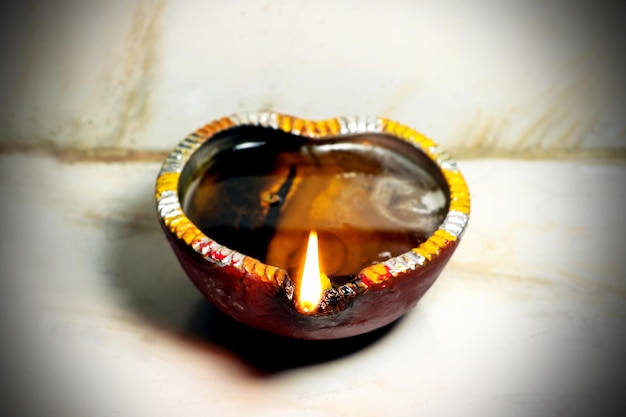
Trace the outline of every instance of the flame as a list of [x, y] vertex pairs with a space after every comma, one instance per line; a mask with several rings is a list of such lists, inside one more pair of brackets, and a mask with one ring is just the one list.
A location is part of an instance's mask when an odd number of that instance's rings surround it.
[[312, 230], [309, 235], [308, 240], [305, 260], [302, 274], [299, 283], [296, 287], [296, 300], [298, 310], [304, 313], [311, 314], [317, 311], [325, 290], [331, 287], [328, 277], [320, 271], [320, 266], [318, 248], [318, 236], [316, 231]]

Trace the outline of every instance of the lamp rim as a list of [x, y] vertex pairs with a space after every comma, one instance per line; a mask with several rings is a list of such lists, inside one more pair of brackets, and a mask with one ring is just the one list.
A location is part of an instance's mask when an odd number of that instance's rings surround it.
[[[354, 279], [343, 285], [326, 290], [324, 300], [351, 297], [372, 287], [385, 286], [394, 278], [406, 272], [424, 268], [436, 258], [442, 250], [462, 237], [470, 216], [470, 195], [466, 182], [455, 161], [435, 142], [416, 130], [390, 119], [381, 117], [353, 116], [338, 117], [322, 120], [310, 120], [275, 112], [256, 112], [231, 115], [215, 120], [187, 135], [168, 155], [163, 163], [156, 179], [155, 196], [159, 220], [174, 240], [196, 252], [206, 262], [222, 267], [234, 268], [243, 273], [247, 273], [269, 283], [274, 283], [286, 288], [287, 297], [293, 302], [293, 287], [286, 272], [281, 268], [267, 264], [220, 244], [201, 231], [185, 214], [179, 196], [179, 186], [181, 173], [196, 151], [219, 132], [242, 126], [257, 126], [269, 128], [310, 139], [336, 138], [359, 134], [385, 134], [407, 142], [419, 150], [433, 162], [442, 175], [447, 187], [449, 201], [448, 210], [439, 226], [424, 242], [402, 254], [363, 268]], [[328, 314], [335, 303], [322, 301], [318, 314]]]

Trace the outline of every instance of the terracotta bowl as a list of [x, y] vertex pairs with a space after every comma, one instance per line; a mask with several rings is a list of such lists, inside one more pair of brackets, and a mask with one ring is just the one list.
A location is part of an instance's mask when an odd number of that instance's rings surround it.
[[[231, 317], [248, 325], [281, 335], [304, 339], [331, 339], [348, 337], [368, 332], [393, 322], [414, 306], [435, 281], [457, 247], [469, 218], [470, 200], [467, 185], [456, 164], [438, 145], [413, 129], [385, 118], [369, 117], [342, 117], [319, 121], [310, 121], [287, 115], [263, 112], [225, 117], [208, 124], [187, 136], [174, 148], [164, 162], [156, 182], [156, 202], [159, 220], [166, 237], [186, 273], [201, 293], [212, 303]], [[401, 156], [406, 155], [436, 183], [445, 197], [440, 215], [424, 237], [402, 253], [381, 252], [383, 257], [332, 283], [323, 293], [317, 309], [312, 312], [304, 312], [297, 307], [297, 281], [285, 264], [273, 265], [257, 254], [233, 247], [231, 234], [204, 227], [190, 212], [190, 199], [198, 186], [198, 182], [217, 155], [235, 147], [250, 147], [249, 142], [257, 139], [246, 136], [267, 138], [297, 146], [325, 143], [363, 147], [369, 149], [383, 148]], [[270, 198], [260, 202], [268, 211], [277, 202]], [[357, 250], [358, 240], [342, 247], [343, 251]], [[332, 220], [334, 214], [330, 211], [326, 216]], [[245, 196], [248, 191], [244, 188], [239, 194]], [[249, 243], [255, 238], [240, 238]], [[411, 223], [411, 218], [397, 224]]]

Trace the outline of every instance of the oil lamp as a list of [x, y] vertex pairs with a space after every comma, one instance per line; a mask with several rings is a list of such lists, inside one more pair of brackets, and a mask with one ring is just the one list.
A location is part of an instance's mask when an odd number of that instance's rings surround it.
[[227, 116], [204, 126], [184, 138], [166, 158], [156, 181], [157, 210], [162, 228], [184, 270], [198, 289], [223, 312], [246, 324], [282, 335], [306, 339], [329, 339], [347, 337], [371, 331], [395, 320], [412, 308], [436, 279], [459, 243], [469, 217], [470, 201], [467, 186], [454, 161], [431, 140], [407, 126], [382, 117], [339, 117], [315, 122], [283, 114], [264, 112]]

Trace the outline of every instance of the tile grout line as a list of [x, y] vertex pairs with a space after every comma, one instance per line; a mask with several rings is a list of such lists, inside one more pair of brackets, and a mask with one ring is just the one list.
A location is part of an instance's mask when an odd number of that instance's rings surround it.
[[[50, 157], [66, 163], [94, 162], [111, 163], [116, 162], [121, 163], [126, 162], [130, 163], [141, 162], [162, 162], [170, 150], [152, 149], [132, 149], [115, 147], [82, 149], [78, 148], [60, 148], [50, 145], [32, 145], [10, 144], [0, 144], [0, 156], [16, 154], [36, 155]], [[458, 160], [503, 159], [511, 159], [533, 161], [539, 161], [546, 160], [600, 162], [619, 163], [626, 162], [626, 148], [572, 149], [519, 150], [507, 149], [494, 149], [448, 148], [448, 153]]]

